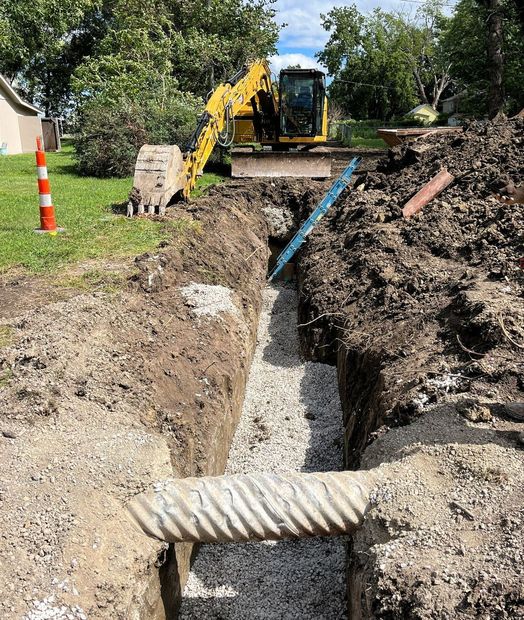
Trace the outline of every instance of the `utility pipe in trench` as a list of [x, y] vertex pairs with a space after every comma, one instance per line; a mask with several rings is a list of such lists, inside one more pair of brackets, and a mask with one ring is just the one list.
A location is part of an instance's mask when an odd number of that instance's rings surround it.
[[128, 512], [134, 524], [139, 526], [148, 535], [167, 542], [239, 542], [342, 535], [351, 533], [362, 524], [370, 503], [370, 491], [376, 479], [371, 472], [336, 472], [275, 474], [267, 473], [195, 478], [170, 479], [157, 483], [149, 490], [135, 497], [128, 506]]

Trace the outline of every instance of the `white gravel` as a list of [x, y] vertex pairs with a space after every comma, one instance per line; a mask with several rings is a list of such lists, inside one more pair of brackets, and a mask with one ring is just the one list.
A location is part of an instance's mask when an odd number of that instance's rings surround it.
[[[335, 368], [323, 364], [302, 362], [298, 348], [296, 291], [291, 288], [270, 287], [264, 291], [264, 304], [259, 325], [256, 350], [250, 374], [242, 416], [229, 457], [227, 473], [265, 471], [282, 472], [294, 470], [309, 471], [336, 470], [342, 467], [342, 416], [338, 393]], [[266, 620], [319, 619], [334, 620], [345, 617], [345, 541], [340, 538], [293, 541], [203, 546], [193, 566], [185, 591], [180, 617], [188, 619], [262, 619]]]
[[210, 285], [199, 283], [192, 283], [187, 286], [181, 288], [180, 291], [185, 299], [187, 305], [191, 308], [193, 313], [197, 316], [210, 316], [214, 317], [223, 312], [234, 314], [238, 314], [238, 309], [235, 305], [232, 298], [233, 291], [226, 287], [219, 285]]

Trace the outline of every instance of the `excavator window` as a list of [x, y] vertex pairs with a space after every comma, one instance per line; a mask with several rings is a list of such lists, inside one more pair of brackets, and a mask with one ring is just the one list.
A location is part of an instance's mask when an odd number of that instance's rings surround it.
[[280, 135], [292, 137], [313, 137], [321, 130], [322, 122], [322, 114], [324, 102], [324, 77], [321, 72], [313, 70], [283, 70], [280, 75]]

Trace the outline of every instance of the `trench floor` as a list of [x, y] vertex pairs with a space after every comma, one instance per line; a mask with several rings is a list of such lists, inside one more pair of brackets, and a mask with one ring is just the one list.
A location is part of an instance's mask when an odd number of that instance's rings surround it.
[[[337, 385], [336, 369], [327, 365], [303, 361], [299, 353], [297, 323], [297, 290], [288, 286], [273, 286], [264, 290], [264, 302], [257, 335], [257, 345], [248, 382], [242, 416], [231, 449], [226, 473], [309, 471], [337, 470], [342, 468], [342, 415]], [[202, 546], [190, 574], [182, 602], [181, 618], [194, 620], [207, 619], [262, 619], [266, 620], [319, 619], [334, 620], [345, 617], [345, 540], [340, 538], [324, 539], [317, 538], [308, 540]]]

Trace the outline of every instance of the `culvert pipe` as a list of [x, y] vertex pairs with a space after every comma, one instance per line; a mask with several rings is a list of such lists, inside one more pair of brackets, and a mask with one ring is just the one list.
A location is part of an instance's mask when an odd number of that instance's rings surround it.
[[238, 542], [341, 535], [349, 534], [361, 525], [370, 503], [369, 496], [375, 478], [367, 472], [337, 472], [277, 474], [265, 473], [196, 478], [170, 479], [157, 483], [149, 490], [135, 497], [127, 507], [131, 520], [150, 536], [168, 542]]

